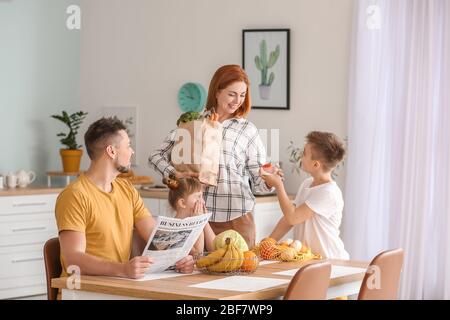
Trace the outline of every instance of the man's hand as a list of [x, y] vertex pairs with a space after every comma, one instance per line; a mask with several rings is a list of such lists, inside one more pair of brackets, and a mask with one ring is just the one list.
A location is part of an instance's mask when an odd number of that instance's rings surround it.
[[176, 263], [176, 269], [178, 272], [185, 273], [192, 273], [194, 268], [194, 260], [192, 256], [190, 255], [187, 256], [180, 260]]
[[143, 256], [137, 256], [132, 259], [124, 264], [124, 275], [127, 277], [135, 279], [141, 278], [145, 276], [146, 272], [150, 266], [153, 262], [153, 260], [151, 257]]

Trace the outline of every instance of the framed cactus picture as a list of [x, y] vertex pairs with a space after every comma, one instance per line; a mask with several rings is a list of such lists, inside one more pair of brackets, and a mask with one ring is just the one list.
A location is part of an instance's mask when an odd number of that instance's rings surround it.
[[290, 29], [243, 29], [243, 67], [249, 76], [251, 84], [251, 88], [252, 108], [259, 109], [281, 109], [288, 110], [289, 106], [290, 72], [289, 73], [290, 63]]

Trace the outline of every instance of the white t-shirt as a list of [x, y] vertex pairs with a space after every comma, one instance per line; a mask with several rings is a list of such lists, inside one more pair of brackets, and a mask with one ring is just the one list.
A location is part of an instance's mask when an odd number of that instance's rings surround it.
[[312, 177], [305, 180], [300, 187], [294, 201], [296, 208], [304, 203], [315, 212], [313, 217], [298, 225], [295, 230], [296, 238], [303, 242], [305, 242], [307, 246], [311, 247], [313, 253], [317, 253], [321, 255], [325, 258], [336, 259], [349, 259], [349, 254], [345, 251], [343, 243], [339, 236], [340, 232], [339, 228], [341, 223], [343, 207], [344, 203], [341, 191], [338, 186], [334, 181], [313, 187], [310, 187], [313, 181]]

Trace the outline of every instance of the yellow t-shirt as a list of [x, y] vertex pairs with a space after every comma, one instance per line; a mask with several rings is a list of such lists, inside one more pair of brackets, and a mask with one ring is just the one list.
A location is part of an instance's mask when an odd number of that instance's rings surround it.
[[[56, 220], [59, 232], [69, 230], [83, 232], [86, 238], [86, 253], [90, 254], [108, 261], [123, 263], [129, 260], [132, 242], [133, 226], [137, 221], [150, 216], [138, 192], [128, 180], [119, 178], [115, 179], [110, 193], [106, 193], [99, 188], [82, 173], [78, 179], [65, 188], [58, 197], [55, 209]], [[61, 255], [62, 271], [62, 276], [67, 276], [65, 262]]]

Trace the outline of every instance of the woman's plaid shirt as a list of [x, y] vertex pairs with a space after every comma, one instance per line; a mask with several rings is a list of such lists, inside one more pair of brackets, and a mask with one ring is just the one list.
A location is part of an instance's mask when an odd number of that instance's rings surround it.
[[[240, 217], [253, 210], [255, 202], [249, 183], [250, 178], [255, 191], [264, 192], [271, 191], [259, 175], [259, 170], [266, 160], [266, 152], [256, 127], [245, 118], [234, 118], [223, 121], [223, 133], [222, 150], [219, 164], [218, 185], [205, 188], [204, 195], [207, 209], [213, 213], [209, 221], [220, 222], [229, 221]], [[171, 164], [170, 154], [175, 143], [176, 128], [169, 133], [161, 146], [149, 156], [149, 165], [166, 177], [175, 172], [175, 168]]]

